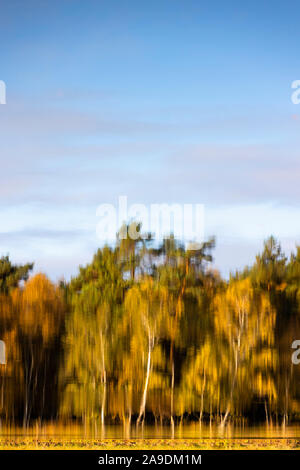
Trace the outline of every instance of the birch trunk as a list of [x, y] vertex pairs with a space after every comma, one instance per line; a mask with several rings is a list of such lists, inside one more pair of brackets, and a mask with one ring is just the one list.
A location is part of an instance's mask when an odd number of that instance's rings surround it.
[[151, 337], [150, 330], [149, 328], [148, 335], [148, 351], [147, 368], [146, 377], [143, 394], [140, 406], [140, 410], [139, 414], [136, 425], [137, 424], [138, 426], [141, 421], [142, 417], [145, 418], [145, 414], [147, 395], [149, 382], [151, 370], [151, 356], [153, 348], [153, 340]]

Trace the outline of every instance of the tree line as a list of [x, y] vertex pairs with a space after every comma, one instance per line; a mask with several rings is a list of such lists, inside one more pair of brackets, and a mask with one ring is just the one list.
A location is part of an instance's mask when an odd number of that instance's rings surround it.
[[215, 240], [211, 239], [195, 247], [186, 246], [170, 235], [158, 246], [149, 234], [143, 234], [141, 224], [134, 224], [140, 235], [136, 240], [123, 236], [130, 227], [124, 225], [117, 236], [115, 245], [98, 249], [90, 263], [80, 268], [77, 275], [68, 282], [53, 283], [43, 274], [30, 275], [34, 265], [15, 266], [7, 256], [0, 259], [0, 339], [6, 343], [6, 365], [0, 365], [0, 422], [28, 426], [35, 421], [43, 423], [48, 421], [90, 423], [121, 423], [125, 425], [158, 422], [171, 424], [193, 420], [224, 425], [228, 422], [276, 422], [286, 424], [300, 419], [300, 367], [291, 362], [291, 343], [300, 337], [300, 246], [287, 259], [278, 241], [270, 236], [251, 266], [231, 274], [229, 280], [224, 280], [211, 266]]

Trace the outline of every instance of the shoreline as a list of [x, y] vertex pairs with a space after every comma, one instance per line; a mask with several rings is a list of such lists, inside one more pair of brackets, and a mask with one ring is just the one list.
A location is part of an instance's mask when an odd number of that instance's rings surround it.
[[247, 438], [243, 439], [235, 438], [179, 439], [69, 439], [65, 439], [43, 438], [45, 439], [14, 438], [0, 439], [0, 450], [300, 450], [300, 438]]

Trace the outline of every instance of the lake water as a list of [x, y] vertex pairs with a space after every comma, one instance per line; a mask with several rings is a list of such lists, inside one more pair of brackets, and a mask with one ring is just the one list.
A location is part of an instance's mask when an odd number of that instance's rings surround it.
[[287, 438], [300, 438], [300, 426], [285, 426], [280, 425], [260, 426], [240, 426], [228, 424], [224, 428], [214, 425], [211, 426], [202, 424], [201, 426], [197, 423], [178, 425], [173, 428], [169, 426], [154, 426], [148, 425], [136, 427], [137, 426], [126, 427], [119, 425], [111, 425], [103, 427], [64, 426], [50, 425], [43, 427], [36, 426], [31, 428], [24, 432], [24, 428], [2, 428], [0, 432], [0, 438], [11, 437], [21, 438], [30, 437], [34, 437], [60, 439], [82, 439], [86, 438], [111, 439], [192, 439], [240, 438], [242, 439], [249, 438], [266, 438], [270, 439]]

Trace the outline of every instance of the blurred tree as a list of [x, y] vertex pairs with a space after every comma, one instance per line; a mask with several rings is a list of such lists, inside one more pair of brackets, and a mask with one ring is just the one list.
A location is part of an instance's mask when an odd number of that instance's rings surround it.
[[286, 263], [287, 259], [283, 253], [280, 245], [272, 235], [264, 244], [264, 249], [262, 254], [256, 256], [256, 261], [251, 270], [250, 275], [253, 283], [258, 286], [269, 291], [281, 285], [284, 281], [286, 273]]
[[25, 281], [28, 279], [29, 273], [33, 268], [33, 264], [28, 263], [24, 265], [13, 265], [10, 260], [8, 256], [0, 257], [0, 293], [6, 294], [12, 289], [18, 286], [21, 281]]

